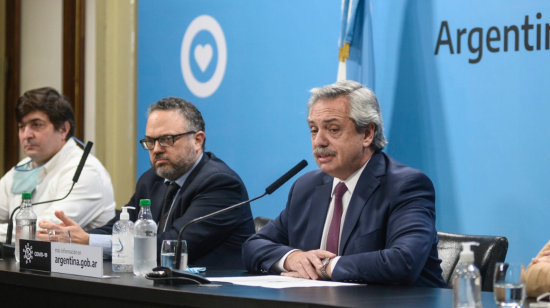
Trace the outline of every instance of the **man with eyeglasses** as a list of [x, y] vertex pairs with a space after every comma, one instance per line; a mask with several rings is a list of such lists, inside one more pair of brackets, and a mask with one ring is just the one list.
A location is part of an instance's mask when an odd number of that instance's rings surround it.
[[[151, 199], [153, 219], [158, 223], [157, 240], [157, 251], [161, 246], [162, 240], [176, 239], [181, 228], [189, 221], [248, 199], [247, 191], [240, 177], [222, 161], [209, 152], [204, 152], [205, 144], [205, 123], [199, 110], [192, 104], [180, 98], [170, 97], [153, 104], [149, 107], [145, 138], [139, 141], [143, 148], [149, 152], [152, 167], [141, 176], [136, 186], [136, 191], [127, 205], [137, 208], [129, 211], [131, 221], [137, 221], [140, 199]], [[201, 266], [235, 269], [243, 268], [241, 247], [245, 240], [255, 232], [250, 206], [246, 205], [192, 225], [185, 230], [182, 237], [187, 241], [189, 264]], [[105, 255], [111, 253], [110, 235], [114, 223], [120, 218], [116, 217], [103, 227], [86, 232], [60, 212], [55, 213], [64, 222], [64, 228], [70, 229], [73, 243], [89, 244], [96, 246], [103, 246]], [[40, 225], [44, 230], [59, 227], [48, 222], [41, 221]], [[45, 231], [38, 236], [45, 237]]]

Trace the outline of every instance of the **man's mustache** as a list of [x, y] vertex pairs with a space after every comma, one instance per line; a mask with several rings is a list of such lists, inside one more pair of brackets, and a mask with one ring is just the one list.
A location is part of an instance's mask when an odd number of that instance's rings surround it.
[[163, 159], [169, 161], [171, 163], [172, 163], [171, 159], [168, 156], [160, 154], [158, 154], [154, 156], [154, 162], [155, 162], [160, 159]]
[[328, 156], [334, 156], [336, 155], [336, 151], [329, 149], [326, 147], [318, 147], [313, 150], [313, 153], [316, 157], [317, 155]]

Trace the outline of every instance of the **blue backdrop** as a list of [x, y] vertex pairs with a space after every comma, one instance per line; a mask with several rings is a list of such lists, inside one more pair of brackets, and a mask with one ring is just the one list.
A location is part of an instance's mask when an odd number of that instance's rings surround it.
[[[375, 67], [376, 93], [382, 106], [388, 143], [386, 151], [395, 158], [428, 174], [436, 185], [438, 230], [471, 234], [504, 235], [511, 241], [507, 260], [528, 263], [548, 239], [546, 211], [550, 193], [546, 186], [550, 167], [546, 154], [550, 149], [548, 114], [550, 49], [546, 48], [550, 18], [550, 3], [542, 0], [516, 1], [395, 1], [371, 0]], [[138, 20], [138, 136], [144, 136], [147, 106], [163, 97], [176, 96], [185, 98], [198, 106], [206, 120], [207, 150], [213, 152], [241, 175], [252, 197], [262, 193], [266, 186], [304, 157], [310, 164], [306, 171], [315, 168], [306, 121], [306, 105], [309, 89], [334, 82], [336, 78], [340, 24], [340, 1], [243, 1], [163, 1], [139, 0]], [[290, 183], [270, 196], [251, 205], [255, 216], [275, 217], [284, 207]], [[150, 165], [147, 152], [138, 148], [138, 175], [142, 174]], [[182, 45], [186, 56], [182, 70]], [[194, 81], [182, 76], [185, 69]], [[215, 74], [222, 76], [217, 86]], [[187, 34], [188, 45], [181, 44]], [[517, 26], [517, 38], [512, 26]]]

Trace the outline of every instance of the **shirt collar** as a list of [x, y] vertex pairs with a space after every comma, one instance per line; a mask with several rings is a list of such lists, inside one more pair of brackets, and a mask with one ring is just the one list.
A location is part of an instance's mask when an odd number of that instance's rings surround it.
[[171, 181], [167, 179], [164, 180], [165, 185], [169, 186], [172, 182], [176, 182], [179, 186], [180, 187], [182, 187], [185, 181], [191, 173], [201, 160], [204, 154], [204, 152], [203, 152], [191, 168], [185, 173], [177, 179], [175, 181]]
[[75, 142], [72, 138], [69, 138], [65, 143], [59, 152], [56, 153], [49, 161], [42, 165], [44, 172], [47, 173], [52, 170], [60, 164], [61, 162], [66, 161], [66, 156], [77, 146]]
[[346, 186], [351, 195], [353, 195], [354, 190], [360, 177], [364, 170], [370, 160], [370, 157], [365, 164], [359, 169], [345, 180], [342, 180], [335, 177], [333, 180], [332, 196], [334, 193], [336, 187], [338, 183], [343, 182]]

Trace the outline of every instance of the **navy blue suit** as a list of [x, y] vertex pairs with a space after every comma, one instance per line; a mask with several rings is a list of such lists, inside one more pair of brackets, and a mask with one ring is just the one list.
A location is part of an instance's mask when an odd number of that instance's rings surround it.
[[[179, 231], [185, 224], [193, 219], [213, 212], [248, 199], [247, 191], [240, 177], [222, 161], [209, 152], [205, 152], [201, 160], [185, 181], [173, 205], [171, 213], [167, 220], [167, 231], [158, 235], [157, 250], [160, 251], [162, 240], [169, 239], [177, 239]], [[189, 226], [183, 233], [183, 239], [187, 241], [188, 251], [188, 260], [190, 265], [232, 269], [239, 269], [243, 268], [241, 248], [245, 240], [255, 232], [250, 206], [245, 205], [240, 207]], [[163, 201], [167, 187], [164, 183], [164, 179], [155, 174], [154, 169], [150, 169], [140, 177], [136, 186], [136, 191], [126, 206], [135, 206], [137, 210], [129, 210], [130, 219], [136, 222], [139, 211], [139, 199], [151, 199], [151, 209], [154, 221], [159, 223]], [[112, 234], [112, 226], [120, 217], [116, 217], [106, 225], [88, 232], [97, 234]]]
[[[400, 164], [384, 153], [376, 152], [371, 158], [360, 177], [349, 204], [341, 235], [339, 255], [341, 256], [332, 274], [332, 279], [336, 281], [358, 281], [381, 284], [396, 284], [437, 287], [446, 287], [437, 253], [438, 236], [435, 227], [435, 194], [433, 185], [429, 178], [421, 172]], [[300, 249], [304, 251], [319, 249], [323, 230], [329, 206], [334, 178], [316, 169], [304, 175], [293, 184], [289, 194], [287, 206], [277, 218], [249, 239], [243, 246], [243, 258], [247, 270], [266, 273], [271, 271], [272, 265], [292, 249]]]

